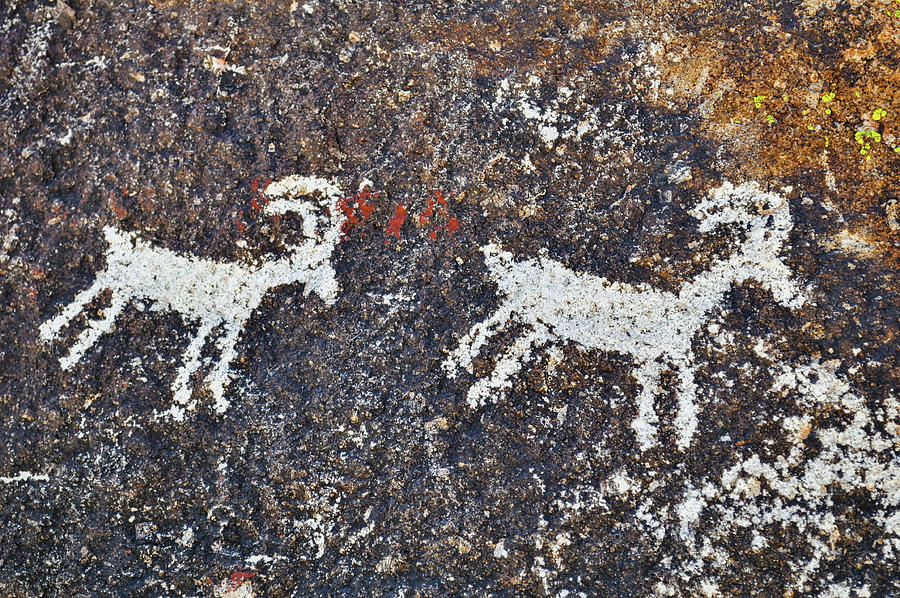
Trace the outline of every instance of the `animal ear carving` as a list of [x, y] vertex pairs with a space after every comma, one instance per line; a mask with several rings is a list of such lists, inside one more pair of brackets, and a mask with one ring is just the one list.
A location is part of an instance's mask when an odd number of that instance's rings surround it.
[[[174, 400], [167, 414], [180, 421], [186, 412], [197, 407], [192, 395], [191, 378], [201, 365], [201, 353], [208, 340], [215, 340], [220, 356], [205, 379], [214, 399], [214, 410], [223, 413], [229, 404], [224, 394], [233, 377], [230, 364], [237, 355], [236, 346], [246, 322], [270, 289], [289, 283], [301, 283], [304, 287], [304, 295], [315, 294], [326, 304], [334, 304], [339, 290], [336, 274], [330, 262], [335, 247], [339, 241], [342, 217], [338, 210], [331, 209], [324, 231], [319, 213], [341, 195], [338, 186], [325, 178], [294, 175], [269, 184], [265, 194], [279, 198], [266, 205], [266, 213], [272, 215], [294, 210], [303, 217], [304, 244], [292, 247], [288, 255], [258, 265], [239, 262], [216, 261], [153, 246], [134, 234], [109, 225], [103, 229], [109, 246], [105, 253], [106, 265], [89, 288], [79, 293], [60, 313], [46, 321], [39, 329], [41, 340], [49, 343], [58, 338], [61, 330], [101, 293], [111, 290], [111, 302], [100, 319], [89, 322], [65, 356], [59, 360], [62, 369], [72, 368], [103, 334], [108, 333], [124, 308], [134, 300], [151, 301], [155, 311], [167, 311], [179, 314], [186, 325], [197, 327], [184, 353], [183, 362], [172, 385]], [[299, 198], [318, 195], [317, 204]]]

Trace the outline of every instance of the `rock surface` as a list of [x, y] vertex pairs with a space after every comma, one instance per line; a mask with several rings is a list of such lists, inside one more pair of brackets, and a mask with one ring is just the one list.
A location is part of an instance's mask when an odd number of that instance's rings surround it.
[[11, 0], [0, 5], [0, 494], [0, 592], [5, 596], [815, 596], [900, 596], [900, 362], [900, 1], [448, 3]]

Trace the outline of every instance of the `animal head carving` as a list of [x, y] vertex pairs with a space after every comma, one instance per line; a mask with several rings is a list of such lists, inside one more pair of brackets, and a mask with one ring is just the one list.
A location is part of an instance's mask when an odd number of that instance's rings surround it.
[[[313, 176], [291, 175], [270, 184], [263, 193], [269, 197], [276, 198], [267, 205], [264, 210], [267, 215], [276, 215], [294, 211], [303, 218], [302, 233], [307, 239], [316, 239], [323, 235], [328, 240], [339, 238], [343, 218], [339, 211], [335, 209], [335, 203], [342, 193], [336, 184], [327, 179]], [[319, 196], [317, 202], [305, 199], [313, 196]]]
[[288, 260], [273, 263], [267, 267], [269, 271], [282, 270], [290, 272], [286, 277], [293, 277], [304, 282], [304, 295], [317, 294], [328, 304], [335, 302], [339, 288], [335, 273], [330, 264], [331, 255], [341, 238], [344, 216], [335, 204], [342, 193], [337, 185], [328, 179], [312, 176], [292, 175], [271, 183], [264, 192], [268, 196], [274, 198], [265, 208], [265, 214], [276, 215], [294, 211], [302, 217], [302, 234], [305, 240], [301, 246], [287, 244], [291, 254]]

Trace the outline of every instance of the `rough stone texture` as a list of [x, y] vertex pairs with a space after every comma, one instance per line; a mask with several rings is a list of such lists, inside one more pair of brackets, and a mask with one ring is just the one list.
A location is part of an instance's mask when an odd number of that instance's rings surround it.
[[[54, 3], [7, 0], [0, 7], [0, 590], [4, 596], [888, 596], [900, 594], [900, 405], [898, 401], [900, 190], [900, 1], [447, 3], [138, 1], [58, 0]], [[492, 338], [467, 370], [445, 366], [461, 339], [504, 304], [481, 247], [494, 242], [518, 262], [551, 260], [571, 271], [673, 293], [739, 249], [746, 237], [736, 224], [702, 232], [691, 210], [723, 183], [754, 182], [786, 199], [793, 225], [779, 256], [810, 300], [787, 308], [757, 279], [733, 284], [691, 339], [698, 426], [686, 449], [678, 447], [678, 367], [663, 367], [653, 392], [659, 428], [653, 447], [641, 447], [633, 429], [641, 387], [632, 355], [560, 340], [537, 346], [484, 405], [470, 407], [466, 395], [531, 328], [526, 314]], [[105, 225], [185, 256], [256, 267], [282, 257], [303, 241], [301, 215], [267, 213], [267, 182], [296, 174], [328, 178], [343, 191], [344, 236], [329, 259], [340, 289], [332, 304], [297, 283], [272, 288], [243, 323], [222, 413], [201, 380], [216, 366], [217, 343], [203, 345], [193, 387], [195, 404], [181, 421], [164, 414], [173, 404], [172, 385], [198, 324], [134, 300], [70, 370], [59, 366], [79, 332], [111, 306], [104, 292], [51, 343], [39, 331], [106, 267]]]

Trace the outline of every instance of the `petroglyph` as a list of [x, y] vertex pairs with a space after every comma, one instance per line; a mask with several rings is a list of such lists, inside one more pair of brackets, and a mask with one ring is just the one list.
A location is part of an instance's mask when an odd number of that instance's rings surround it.
[[710, 269], [685, 282], [678, 293], [660, 291], [646, 284], [626, 284], [570, 270], [560, 263], [545, 257], [518, 261], [492, 243], [482, 248], [490, 275], [504, 298], [496, 311], [468, 332], [443, 364], [451, 378], [459, 368], [473, 372], [472, 362], [493, 335], [518, 322], [527, 328], [497, 360], [492, 372], [470, 386], [466, 402], [475, 409], [510, 387], [512, 377], [520, 370], [535, 348], [571, 340], [582, 347], [622, 353], [632, 357], [635, 364], [633, 374], [640, 387], [637, 399], [638, 414], [632, 425], [642, 450], [654, 446], [659, 419], [654, 406], [661, 374], [668, 369], [677, 372], [677, 411], [674, 421], [679, 449], [687, 448], [696, 430], [698, 412], [691, 340], [731, 287], [749, 280], [757, 281], [781, 304], [794, 310], [808, 301], [780, 256], [793, 225], [787, 199], [761, 190], [755, 182], [734, 186], [727, 182], [716, 189], [690, 213], [700, 221], [699, 231], [703, 234], [728, 223], [742, 228], [744, 239], [730, 257], [714, 263]]
[[49, 475], [45, 474], [29, 472], [30, 471], [19, 471], [18, 474], [11, 476], [0, 476], [0, 483], [5, 484], [11, 484], [19, 482], [38, 481], [44, 482], [49, 481]]
[[[278, 286], [296, 282], [304, 284], [304, 296], [314, 293], [327, 304], [334, 304], [339, 288], [330, 260], [335, 247], [340, 240], [343, 217], [334, 205], [340, 193], [338, 187], [326, 179], [293, 175], [273, 183], [264, 191], [268, 196], [277, 198], [264, 208], [269, 216], [293, 211], [302, 216], [302, 233], [305, 239], [301, 245], [289, 246], [289, 253], [281, 258], [257, 264], [212, 261], [152, 246], [134, 233], [108, 226], [103, 229], [109, 247], [105, 252], [106, 265], [89, 288], [80, 292], [61, 312], [40, 326], [40, 336], [46, 343], [57, 339], [61, 330], [101, 293], [111, 291], [111, 301], [100, 319], [88, 323], [68, 352], [58, 360], [63, 370], [74, 366], [104, 333], [108, 333], [126, 305], [135, 300], [152, 301], [151, 311], [177, 312], [187, 324], [196, 325], [197, 329], [183, 355], [183, 362], [172, 385], [174, 403], [168, 413], [178, 420], [183, 419], [185, 410], [195, 409], [190, 380], [201, 364], [201, 352], [208, 339], [219, 330], [217, 344], [219, 358], [205, 380], [214, 398], [216, 411], [223, 413], [229, 404], [223, 395], [232, 378], [230, 364], [237, 354], [235, 348], [245, 323], [269, 290]], [[318, 202], [300, 198], [318, 194]]]

